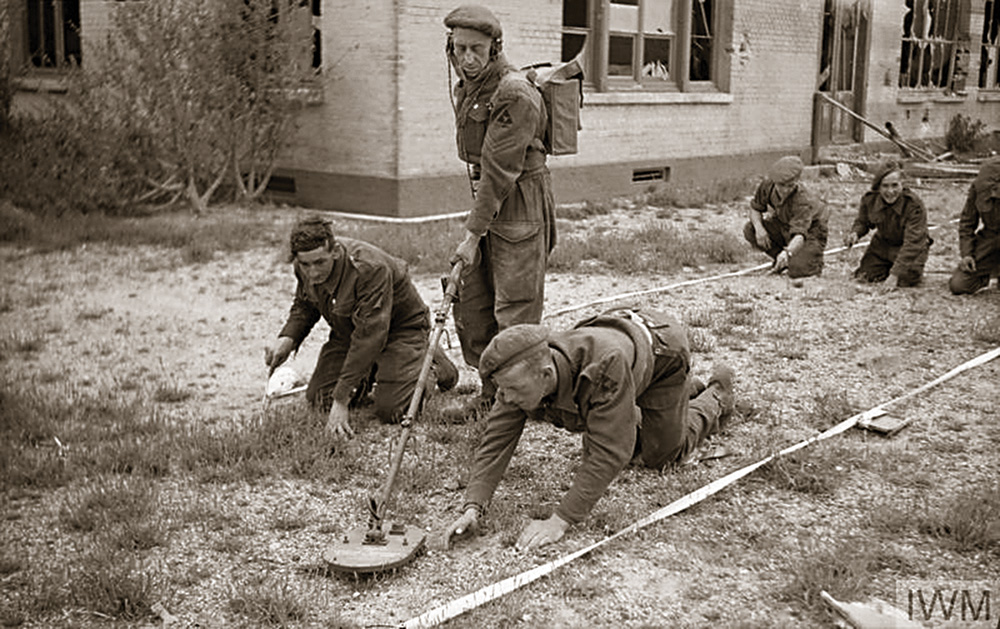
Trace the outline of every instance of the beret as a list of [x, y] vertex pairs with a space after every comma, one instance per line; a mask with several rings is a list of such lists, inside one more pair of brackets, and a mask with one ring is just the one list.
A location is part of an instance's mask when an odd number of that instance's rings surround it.
[[781, 158], [771, 165], [768, 171], [768, 177], [773, 183], [786, 184], [791, 183], [799, 177], [804, 167], [802, 160], [797, 156], [787, 156]]
[[884, 178], [891, 173], [904, 170], [903, 164], [898, 160], [894, 158], [889, 158], [878, 163], [875, 168], [873, 176], [873, 180], [871, 186], [871, 190], [876, 191], [878, 190]]
[[496, 39], [502, 37], [502, 29], [499, 21], [491, 11], [482, 5], [461, 5], [449, 13], [444, 20], [445, 26], [450, 29], [459, 28], [466, 28], [476, 30]]
[[479, 366], [479, 374], [482, 379], [489, 378], [495, 373], [509, 366], [516, 364], [519, 360], [528, 356], [532, 350], [546, 345], [549, 338], [550, 331], [547, 327], [539, 324], [519, 324], [506, 329], [498, 333], [491, 341], [481, 355]]

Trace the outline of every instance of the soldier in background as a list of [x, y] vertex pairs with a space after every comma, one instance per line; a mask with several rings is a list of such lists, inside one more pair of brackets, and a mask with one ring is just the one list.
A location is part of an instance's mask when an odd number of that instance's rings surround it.
[[920, 284], [932, 241], [928, 233], [927, 212], [921, 199], [903, 183], [903, 164], [891, 158], [877, 168], [869, 191], [864, 194], [859, 205], [858, 213], [843, 242], [848, 249], [871, 230], [875, 232], [857, 268], [853, 274], [855, 278], [869, 282], [881, 282], [886, 280], [890, 274], [896, 276], [896, 285], [900, 287], [912, 287]]
[[948, 282], [952, 294], [972, 294], [988, 285], [991, 275], [1000, 275], [1000, 158], [993, 158], [983, 163], [976, 178], [970, 186], [966, 202], [959, 220], [959, 245], [961, 258], [958, 267]]
[[744, 228], [744, 237], [754, 248], [764, 252], [773, 260], [773, 272], [780, 273], [786, 270], [791, 278], [821, 275], [824, 263], [823, 255], [828, 236], [827, 215], [825, 206], [811, 195], [799, 180], [805, 165], [798, 156], [786, 156], [776, 161], [769, 169], [766, 177], [758, 187], [750, 204], [749, 219]]

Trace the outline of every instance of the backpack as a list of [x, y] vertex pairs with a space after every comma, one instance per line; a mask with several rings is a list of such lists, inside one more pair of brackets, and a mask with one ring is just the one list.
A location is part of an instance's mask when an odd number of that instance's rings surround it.
[[557, 155], [555, 156], [577, 154], [577, 135], [581, 127], [580, 112], [583, 102], [583, 68], [578, 57], [570, 61], [554, 65], [549, 62], [535, 64], [521, 68], [527, 78], [540, 92], [546, 108], [547, 115], [545, 135], [543, 140], [546, 154]]

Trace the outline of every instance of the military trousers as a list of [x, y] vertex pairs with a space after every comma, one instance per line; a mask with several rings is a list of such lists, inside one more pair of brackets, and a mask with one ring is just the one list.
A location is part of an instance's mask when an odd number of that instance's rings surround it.
[[654, 363], [650, 385], [637, 398], [636, 403], [641, 412], [641, 419], [633, 462], [652, 468], [661, 468], [666, 465], [681, 462], [710, 435], [718, 430], [722, 409], [712, 387], [704, 388], [690, 374], [689, 344], [686, 326], [668, 315], [643, 310], [642, 315], [647, 320], [653, 341]]
[[[805, 236], [805, 242], [797, 252], [789, 257], [788, 264], [788, 276], [792, 278], [821, 275], [824, 265], [824, 250], [826, 246], [828, 234], [826, 226], [814, 226]], [[786, 237], [785, 232], [781, 224], [771, 218], [765, 217], [762, 222], [771, 242], [770, 249], [761, 249], [757, 243], [755, 231], [752, 221], [748, 221], [744, 228], [744, 236], [753, 248], [765, 252], [773, 261], [788, 244], [791, 239]]]
[[[374, 412], [379, 419], [385, 422], [397, 422], [406, 410], [415, 389], [422, 363], [429, 346], [429, 329], [424, 327], [390, 330], [385, 346], [376, 359], [371, 373], [357, 388], [351, 402], [352, 407], [362, 403], [367, 394], [374, 388]], [[332, 403], [330, 395], [338, 381], [345, 358], [349, 349], [349, 344], [331, 339], [323, 345], [306, 392], [306, 397], [310, 404], [327, 413]], [[433, 375], [428, 390], [433, 387]]]
[[991, 277], [1000, 275], [1000, 236], [989, 237], [980, 232], [975, 235], [973, 254], [976, 264], [976, 270], [972, 272], [965, 271], [960, 268], [956, 269], [949, 281], [949, 288], [953, 294], [972, 294], [988, 285]]
[[[876, 235], [872, 239], [853, 274], [855, 278], [868, 282], [881, 282], [887, 279], [896, 261], [900, 246], [890, 244]], [[928, 258], [930, 245], [933, 241], [928, 237], [927, 245], [912, 263], [905, 268], [897, 269], [897, 285], [902, 286], [916, 286], [922, 282], [924, 267]]]
[[[483, 351], [498, 332], [514, 325], [541, 322], [544, 302], [544, 280], [548, 255], [554, 243], [554, 203], [551, 191], [550, 176], [546, 168], [520, 177], [488, 231], [481, 240], [473, 263], [462, 271], [457, 303], [453, 306], [456, 329], [466, 363], [477, 368]], [[483, 382], [483, 393], [489, 397], [492, 393], [492, 383]]]

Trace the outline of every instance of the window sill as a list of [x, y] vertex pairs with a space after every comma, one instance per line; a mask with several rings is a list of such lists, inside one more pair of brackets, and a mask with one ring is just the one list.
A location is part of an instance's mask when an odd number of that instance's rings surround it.
[[994, 90], [980, 90], [977, 95], [977, 101], [984, 102], [1000, 102], [1000, 89], [996, 89]]
[[898, 93], [896, 100], [898, 104], [915, 104], [928, 102], [943, 103], [962, 103], [966, 101], [966, 93], [945, 94], [935, 90], [929, 90], [927, 91], [911, 91]]
[[12, 83], [15, 90], [21, 91], [55, 93], [64, 93], [68, 91], [68, 87], [63, 77], [57, 76], [25, 76], [12, 78]]
[[584, 96], [585, 106], [594, 105], [660, 105], [683, 104], [731, 104], [734, 100], [732, 94], [716, 92], [586, 92]]

